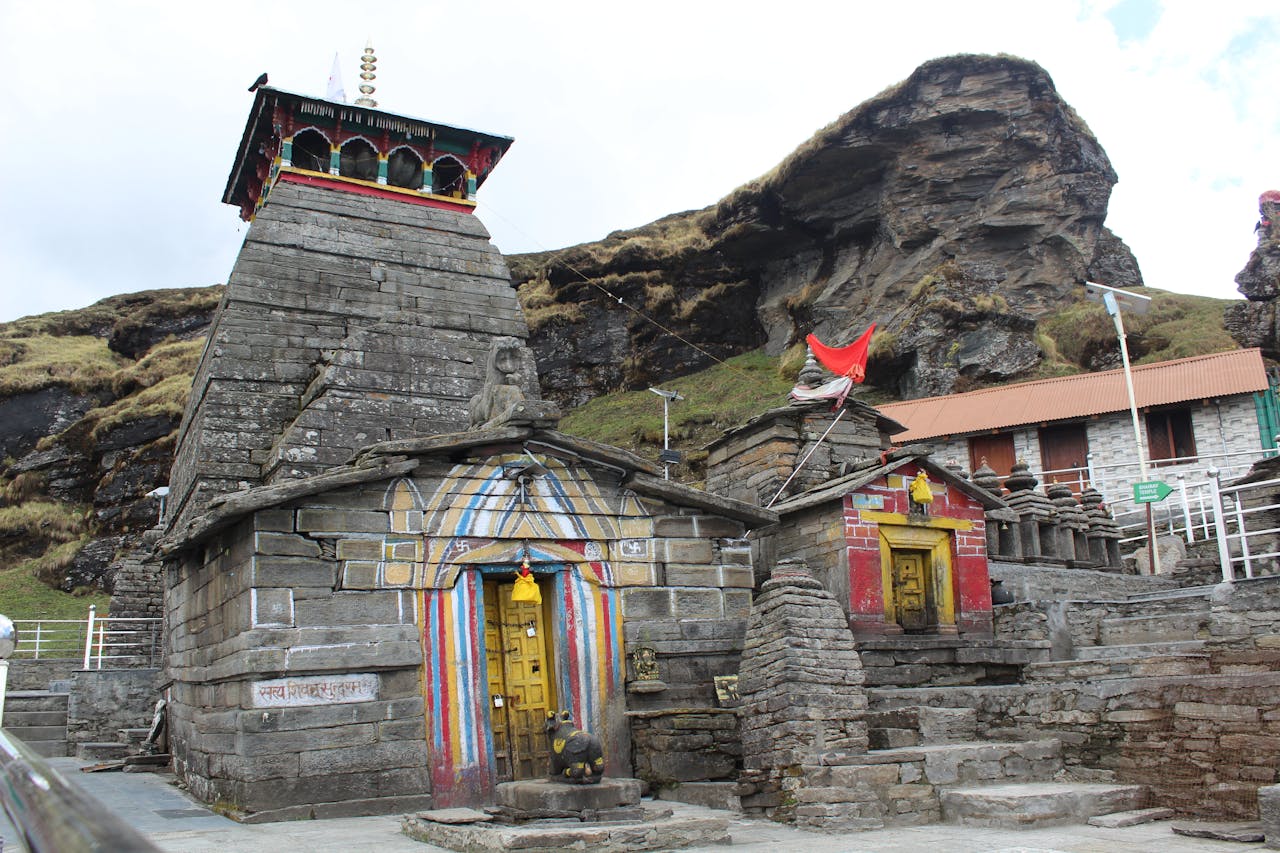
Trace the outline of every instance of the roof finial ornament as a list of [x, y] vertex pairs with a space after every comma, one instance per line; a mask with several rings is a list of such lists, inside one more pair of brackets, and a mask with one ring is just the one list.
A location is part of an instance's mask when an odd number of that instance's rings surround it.
[[377, 107], [377, 102], [371, 97], [375, 90], [372, 81], [377, 78], [375, 73], [377, 60], [370, 38], [367, 42], [361, 60], [361, 72], [359, 76], [363, 82], [358, 87], [362, 97], [357, 98], [354, 103], [366, 107]]
[[818, 364], [811, 347], [806, 347], [806, 358], [798, 376], [797, 387], [815, 388], [821, 385], [825, 376], [825, 370]]

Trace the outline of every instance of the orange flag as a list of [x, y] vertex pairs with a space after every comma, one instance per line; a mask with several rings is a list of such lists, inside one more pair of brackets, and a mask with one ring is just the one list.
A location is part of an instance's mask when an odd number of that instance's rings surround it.
[[806, 339], [817, 360], [838, 376], [850, 377], [855, 383], [862, 383], [865, 378], [865, 370], [868, 354], [869, 344], [875, 328], [874, 322], [855, 342], [843, 348], [833, 348], [821, 343], [814, 334], [809, 334]]

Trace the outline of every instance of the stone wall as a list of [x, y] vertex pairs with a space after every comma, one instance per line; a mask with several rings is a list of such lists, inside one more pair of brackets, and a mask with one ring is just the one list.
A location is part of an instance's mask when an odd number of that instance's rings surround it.
[[[322, 538], [312, 538], [293, 509], [264, 510], [206, 543], [168, 568], [169, 670], [171, 675], [170, 736], [176, 771], [196, 797], [237, 810], [280, 818], [348, 814], [428, 805], [424, 733], [424, 702], [420, 686], [422, 654], [412, 593], [405, 591], [355, 592], [338, 589], [335, 559], [322, 554]], [[290, 708], [290, 685], [321, 697], [312, 703]], [[356, 675], [362, 687], [358, 699], [329, 705], [330, 696], [338, 700]], [[282, 680], [280, 698], [272, 690]]]
[[[846, 414], [836, 422], [829, 403], [798, 405], [771, 410], [709, 445], [707, 465], [707, 491], [761, 506], [769, 504], [788, 479], [785, 495], [794, 495], [841, 475], [844, 465], [866, 462], [888, 447], [888, 438], [878, 431], [878, 412], [864, 404], [851, 400], [846, 403]], [[796, 465], [810, 453], [803, 467], [796, 471]]]
[[648, 711], [629, 711], [627, 715], [631, 724], [634, 775], [657, 788], [692, 782], [719, 781], [736, 781], [742, 764], [742, 750], [736, 711], [731, 708], [676, 708]]
[[1042, 600], [1116, 600], [1138, 593], [1175, 589], [1180, 585], [1175, 579], [1158, 576], [1133, 576], [1083, 569], [1072, 569], [1031, 564], [1019, 564], [993, 560], [988, 563], [991, 580], [1002, 580], [1003, 587], [1019, 601]]
[[162, 696], [160, 688], [165, 680], [163, 671], [156, 668], [138, 668], [123, 670], [81, 670], [74, 673], [68, 703], [67, 739], [73, 753], [76, 744], [91, 742], [119, 742], [119, 730], [129, 728], [145, 728], [151, 725], [155, 704]]
[[[483, 386], [491, 340], [504, 335], [523, 342], [528, 332], [501, 254], [490, 244], [483, 223], [471, 215], [293, 183], [279, 184], [250, 227], [210, 332], [180, 432], [170, 484], [169, 515], [178, 524], [219, 493], [316, 472], [346, 462], [355, 449], [380, 441], [466, 429], [469, 399]], [[531, 352], [522, 348], [521, 384], [530, 399], [539, 395]]]
[[1091, 768], [1114, 771], [1121, 781], [1151, 786], [1156, 804], [1172, 807], [1187, 815], [1240, 818], [1256, 817], [1256, 788], [1277, 781], [1280, 752], [1280, 673], [1117, 679], [1096, 682], [1072, 681], [1047, 684], [870, 691], [872, 712], [921, 704], [945, 708], [965, 707], [977, 710], [979, 738], [995, 740], [1060, 739], [1067, 769], [1086, 772]]

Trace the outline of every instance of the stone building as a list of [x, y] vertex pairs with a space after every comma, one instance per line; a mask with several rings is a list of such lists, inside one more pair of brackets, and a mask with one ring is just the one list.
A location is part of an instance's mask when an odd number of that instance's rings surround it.
[[[1013, 384], [968, 393], [885, 404], [882, 413], [908, 427], [896, 439], [903, 442], [927, 441], [935, 446], [937, 459], [957, 461], [976, 472], [984, 460], [1003, 479], [1020, 458], [1046, 482], [1061, 479], [1077, 487], [1088, 481], [1103, 492], [1108, 504], [1124, 500], [1137, 476], [1132, 419], [1122, 371], [1116, 370]], [[1144, 454], [1163, 480], [1201, 472], [1210, 465], [1244, 471], [1264, 449], [1275, 447], [1280, 428], [1280, 410], [1259, 351], [1256, 347], [1132, 367], [1136, 403], [1140, 411]]]
[[[746, 529], [776, 522], [773, 512], [664, 481], [655, 467], [625, 452], [557, 433], [555, 407], [539, 400], [526, 328], [502, 259], [471, 212], [473, 194], [511, 140], [268, 89], [259, 89], [224, 199], [253, 219], [201, 362], [178, 443], [164, 553], [171, 733], [175, 767], [192, 792], [260, 820], [486, 802], [498, 781], [542, 776], [546, 769], [545, 712], [563, 708], [605, 740], [610, 775], [633, 770], [628, 701], [643, 705], [647, 720], [662, 719], [666, 705], [715, 707], [714, 677], [735, 673], [753, 580]], [[645, 652], [631, 668], [638, 690], [627, 691], [629, 650]]]

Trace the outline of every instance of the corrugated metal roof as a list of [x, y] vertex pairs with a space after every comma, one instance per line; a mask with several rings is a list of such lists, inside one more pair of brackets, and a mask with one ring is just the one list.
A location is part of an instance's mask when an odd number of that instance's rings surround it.
[[[907, 425], [907, 431], [892, 437], [897, 444], [949, 435], [961, 435], [1037, 423], [1066, 420], [1128, 410], [1129, 404], [1122, 369], [1028, 382], [971, 392], [884, 405], [877, 407], [886, 415]], [[1132, 367], [1136, 403], [1140, 408], [1261, 391], [1269, 387], [1259, 348], [1251, 348]]]

